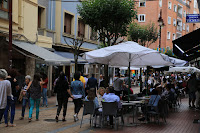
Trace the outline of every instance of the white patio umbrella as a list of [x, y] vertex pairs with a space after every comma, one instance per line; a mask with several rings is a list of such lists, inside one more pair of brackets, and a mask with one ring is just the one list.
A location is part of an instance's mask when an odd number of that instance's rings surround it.
[[165, 72], [182, 72], [185, 73], [183, 72], [188, 73], [200, 73], [200, 70], [198, 68], [194, 67], [172, 67], [168, 69], [170, 70]]
[[129, 41], [125, 42], [124, 42], [117, 45], [107, 47], [92, 51], [88, 52], [86, 52], [83, 56], [83, 58], [87, 60], [88, 62], [93, 63], [108, 64], [112, 66], [126, 67], [131, 66], [137, 67], [154, 66], [169, 66], [173, 65], [170, 61], [169, 57], [166, 55], [161, 55], [158, 51], [147, 48], [142, 46], [135, 42]]

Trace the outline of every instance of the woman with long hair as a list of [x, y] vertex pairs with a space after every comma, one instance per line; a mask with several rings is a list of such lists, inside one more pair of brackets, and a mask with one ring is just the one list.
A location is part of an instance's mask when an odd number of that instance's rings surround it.
[[55, 84], [54, 92], [57, 93], [57, 99], [58, 103], [57, 114], [55, 120], [56, 118], [56, 122], [58, 122], [58, 118], [61, 110], [62, 108], [63, 105], [63, 116], [62, 120], [63, 122], [66, 121], [65, 118], [67, 110], [68, 99], [71, 95], [72, 98], [71, 93], [71, 91], [70, 91], [68, 82], [65, 76], [64, 72], [61, 72], [58, 79]]
[[34, 104], [36, 104], [36, 121], [40, 120], [39, 119], [39, 110], [41, 95], [42, 89], [42, 85], [41, 78], [39, 74], [35, 74], [32, 82], [30, 82], [28, 87], [28, 89], [30, 85], [30, 107], [31, 105], [29, 112], [29, 122], [31, 122], [33, 110], [34, 108]]
[[95, 109], [99, 107], [98, 99], [97, 98], [95, 94], [95, 88], [91, 88], [88, 92], [88, 94], [85, 98], [85, 101], [93, 101], [95, 106]]

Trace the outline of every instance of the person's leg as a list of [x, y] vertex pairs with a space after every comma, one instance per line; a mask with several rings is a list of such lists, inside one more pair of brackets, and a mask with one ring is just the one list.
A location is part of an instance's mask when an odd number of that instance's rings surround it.
[[74, 114], [76, 114], [77, 106], [77, 100], [79, 99], [75, 99], [73, 100], [74, 104]]
[[23, 98], [22, 103], [22, 112], [21, 116], [24, 117], [25, 111], [27, 101], [28, 100]]
[[189, 94], [189, 107], [191, 107], [192, 95], [190, 91]]
[[0, 109], [0, 123], [1, 121], [5, 111], [5, 109]]
[[194, 91], [193, 93], [192, 96], [193, 94], [192, 102], [192, 106], [194, 109], [195, 105], [196, 95]]
[[40, 99], [36, 99], [35, 101], [36, 103], [36, 120], [40, 119], [39, 118], [39, 109], [40, 103]]
[[196, 107], [199, 108], [199, 100], [200, 96], [199, 91], [196, 91]]
[[15, 104], [17, 100], [17, 97], [14, 97], [14, 100], [11, 101], [11, 114], [10, 123], [13, 124], [15, 115]]
[[57, 98], [58, 104], [57, 113], [57, 117], [58, 117], [62, 108], [62, 98]]
[[63, 111], [63, 119], [65, 119], [66, 114], [67, 110], [68, 98], [66, 99], [62, 99], [64, 100], [63, 103], [63, 108], [64, 106]]
[[113, 116], [109, 116], [110, 125], [113, 125]]
[[32, 115], [34, 107], [34, 101], [35, 103], [34, 99], [30, 98], [30, 104], [29, 115], [29, 119], [32, 119]]
[[47, 88], [43, 88], [43, 105], [44, 105], [48, 106], [47, 99]]
[[82, 106], [82, 101], [80, 97], [78, 100], [77, 98], [77, 106], [75, 114], [76, 112], [77, 116]]
[[6, 125], [7, 127], [8, 125], [8, 110], [10, 110], [11, 102], [11, 97], [9, 95], [7, 98], [7, 104], [6, 108], [4, 112], [4, 121]]

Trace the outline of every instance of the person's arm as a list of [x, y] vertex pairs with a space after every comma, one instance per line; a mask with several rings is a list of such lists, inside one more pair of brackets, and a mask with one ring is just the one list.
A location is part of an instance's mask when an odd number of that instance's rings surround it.
[[32, 83], [32, 81], [30, 81], [27, 87], [27, 91], [28, 91]]
[[42, 81], [40, 82], [41, 92], [43, 92], [43, 82]]
[[71, 98], [74, 99], [74, 97], [71, 93], [71, 90], [69, 89], [67, 89], [67, 91]]
[[9, 81], [7, 89], [7, 96], [11, 96], [12, 94], [11, 83]]

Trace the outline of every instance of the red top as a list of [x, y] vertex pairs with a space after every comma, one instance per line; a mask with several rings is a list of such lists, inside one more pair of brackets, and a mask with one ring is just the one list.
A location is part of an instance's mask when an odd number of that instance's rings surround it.
[[43, 88], [47, 88], [48, 80], [48, 79], [47, 77], [44, 81]]

